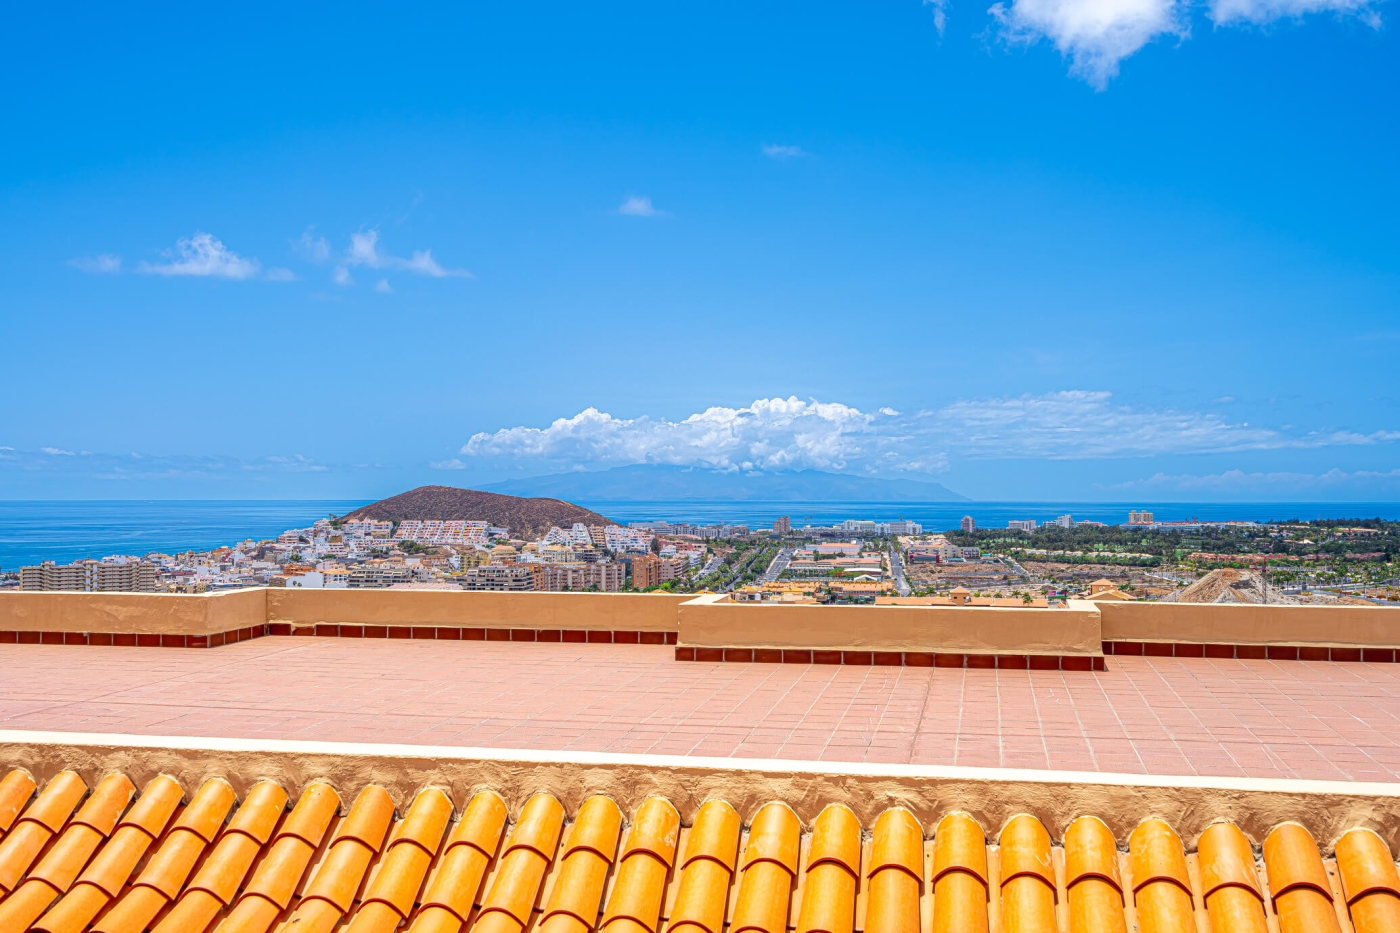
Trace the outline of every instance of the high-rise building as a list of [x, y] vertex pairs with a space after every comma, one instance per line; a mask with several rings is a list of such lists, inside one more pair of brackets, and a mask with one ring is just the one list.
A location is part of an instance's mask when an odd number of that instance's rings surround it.
[[632, 588], [639, 590], [658, 585], [662, 582], [662, 559], [652, 554], [633, 557], [631, 562], [632, 570]]
[[1036, 520], [1026, 520], [1022, 521], [1016, 520], [1008, 521], [1007, 529], [1012, 530], [1019, 530], [1028, 532], [1032, 532], [1036, 530], [1037, 524]]
[[970, 532], [974, 531], [976, 527], [974, 518], [969, 515], [967, 516], [963, 516], [961, 520], [961, 530], [964, 532]]
[[773, 527], [774, 532], [778, 534], [789, 534], [791, 531], [791, 525], [790, 516], [783, 515], [777, 518]]
[[1066, 514], [1058, 517], [1054, 522], [1055, 525], [1064, 528], [1074, 528], [1074, 522], [1070, 514]]
[[1154, 517], [1153, 513], [1148, 511], [1130, 510], [1129, 517], [1129, 524], [1150, 524], [1154, 523]]

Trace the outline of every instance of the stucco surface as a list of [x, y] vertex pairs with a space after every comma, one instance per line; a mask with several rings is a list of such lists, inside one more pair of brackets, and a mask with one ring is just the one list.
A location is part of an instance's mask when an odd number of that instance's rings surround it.
[[1358, 647], [1400, 647], [1400, 609], [1358, 606], [1295, 606], [1188, 604], [1145, 602], [1106, 602], [1097, 604], [1102, 616], [1103, 639], [1110, 641], [1239, 644], [1268, 644]]
[[1074, 600], [1065, 608], [941, 607], [785, 605], [735, 603], [704, 596], [680, 605], [680, 646], [840, 649], [847, 650], [953, 652], [996, 654], [1096, 655], [1103, 652], [1099, 614], [1096, 604]]
[[677, 606], [690, 597], [669, 595], [592, 593], [359, 590], [293, 590], [268, 588], [268, 622], [289, 622], [295, 625], [334, 624], [407, 625], [574, 630], [676, 631]]
[[0, 594], [0, 631], [93, 632], [149, 634], [210, 634], [263, 624], [266, 616], [265, 590], [259, 588], [198, 595], [171, 594], [53, 592], [8, 591]]
[[294, 794], [314, 779], [326, 780], [347, 796], [370, 782], [383, 785], [402, 806], [423, 786], [439, 786], [460, 802], [482, 788], [500, 792], [514, 815], [530, 795], [544, 790], [555, 795], [572, 815], [587, 796], [606, 793], [627, 813], [653, 794], [671, 799], [686, 821], [705, 800], [721, 797], [733, 805], [747, 822], [761, 806], [776, 799], [788, 803], [807, 826], [827, 803], [845, 802], [867, 827], [888, 806], [906, 806], [928, 830], [948, 811], [967, 811], [990, 831], [1022, 812], [1038, 817], [1056, 840], [1073, 818], [1088, 813], [1103, 819], [1122, 844], [1138, 822], [1152, 816], [1168, 820], [1189, 844], [1213, 821], [1231, 819], [1257, 844], [1272, 827], [1289, 820], [1304, 824], [1325, 847], [1357, 825], [1376, 830], [1393, 849], [1400, 838], [1400, 785], [1296, 781], [1148, 778], [1127, 775], [906, 766], [839, 765], [803, 762], [591, 754], [543, 753], [408, 746], [203, 739], [156, 739], [139, 736], [0, 732], [0, 761], [6, 769], [21, 766], [43, 781], [65, 767], [76, 770], [92, 783], [110, 771], [122, 771], [139, 786], [163, 772], [190, 788], [211, 777], [226, 777], [240, 794], [261, 778], [275, 780]]

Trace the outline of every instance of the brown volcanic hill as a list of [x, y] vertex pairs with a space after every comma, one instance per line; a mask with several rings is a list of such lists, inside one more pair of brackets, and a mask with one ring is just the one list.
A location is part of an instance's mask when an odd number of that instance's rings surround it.
[[529, 538], [542, 536], [553, 526], [567, 528], [576, 522], [592, 525], [615, 524], [599, 514], [562, 500], [550, 498], [525, 498], [446, 486], [424, 486], [362, 507], [347, 515], [344, 519], [407, 520], [484, 520], [495, 526], [509, 528], [513, 535]]

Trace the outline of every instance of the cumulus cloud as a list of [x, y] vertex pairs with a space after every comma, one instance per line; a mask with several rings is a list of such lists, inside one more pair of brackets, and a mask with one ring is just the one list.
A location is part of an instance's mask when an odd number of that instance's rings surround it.
[[[1165, 39], [1184, 40], [1190, 36], [1191, 0], [999, 0], [988, 11], [999, 27], [1002, 39], [1011, 45], [1032, 45], [1045, 38], [1070, 62], [1070, 70], [1100, 90], [1118, 73], [1121, 62], [1154, 40]], [[1208, 0], [1207, 13], [1215, 25], [1255, 24], [1325, 12], [1354, 16], [1376, 29], [1381, 24], [1373, 0]]]
[[120, 272], [122, 263], [121, 257], [112, 254], [104, 253], [90, 257], [81, 257], [70, 260], [67, 264], [84, 272], [95, 274], [116, 274]]
[[725, 470], [779, 470], [812, 469], [874, 473], [929, 473], [943, 470], [951, 459], [1087, 459], [1387, 443], [1400, 439], [1400, 432], [1327, 431], [1296, 433], [1233, 421], [1205, 412], [1115, 404], [1109, 392], [1077, 390], [1015, 397], [963, 399], [938, 408], [905, 414], [887, 406], [870, 413], [842, 403], [790, 398], [760, 399], [744, 408], [713, 407], [676, 421], [645, 416], [627, 420], [592, 408], [542, 427], [518, 426], [473, 435], [460, 451], [467, 458], [502, 461], [529, 460], [567, 468], [596, 468], [641, 463], [699, 466]]
[[1189, 11], [1183, 0], [1011, 0], [1010, 4], [998, 1], [988, 11], [1000, 26], [1003, 39], [1011, 44], [1033, 45], [1043, 38], [1049, 40], [1061, 54], [1070, 60], [1071, 71], [1100, 89], [1118, 73], [1120, 62], [1156, 38], [1166, 36], [1186, 37], [1189, 33]]
[[255, 277], [260, 269], [260, 262], [254, 258], [244, 258], [230, 250], [216, 237], [208, 233], [198, 232], [191, 237], [179, 239], [174, 250], [167, 254], [169, 261], [161, 263], [140, 262], [136, 272], [166, 276], [182, 276], [213, 277], [241, 280]]
[[884, 417], [841, 404], [791, 398], [759, 399], [746, 408], [713, 407], [679, 421], [652, 418], [620, 419], [591, 407], [570, 418], [559, 418], [543, 429], [523, 426], [473, 435], [460, 452], [471, 457], [567, 461], [597, 465], [651, 463], [706, 466], [719, 469], [772, 470], [811, 468], [842, 470], [871, 453], [866, 446], [886, 439], [874, 428]]
[[762, 153], [770, 158], [780, 161], [804, 156], [808, 154], [798, 146], [792, 145], [770, 145], [766, 144], [761, 147]]
[[649, 197], [629, 196], [624, 201], [617, 209], [617, 213], [625, 216], [650, 217], [662, 216], [667, 213], [656, 208]]

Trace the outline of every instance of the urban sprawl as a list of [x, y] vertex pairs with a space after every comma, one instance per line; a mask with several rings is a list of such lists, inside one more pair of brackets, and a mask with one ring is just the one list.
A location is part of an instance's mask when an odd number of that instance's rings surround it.
[[1133, 510], [1122, 524], [1055, 519], [1010, 521], [1006, 528], [982, 529], [967, 515], [957, 529], [928, 534], [916, 521], [847, 520], [833, 525], [796, 527], [784, 516], [770, 528], [661, 522], [556, 527], [532, 541], [483, 521], [392, 521], [323, 519], [265, 540], [248, 540], [207, 551], [114, 556], [62, 565], [48, 561], [0, 577], [0, 587], [45, 590], [199, 593], [244, 587], [597, 592], [721, 592], [747, 602], [1005, 605], [1057, 606], [1067, 599], [1153, 599], [1196, 602], [1385, 603], [1400, 601], [1396, 556], [1400, 549], [1400, 523], [1382, 521], [1158, 522], [1151, 512]]

